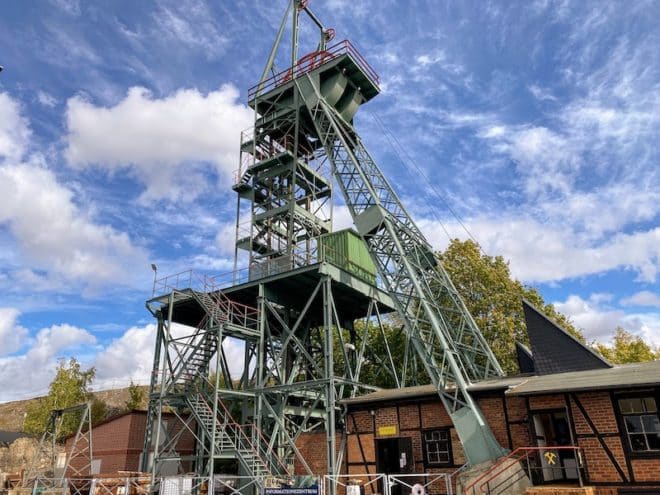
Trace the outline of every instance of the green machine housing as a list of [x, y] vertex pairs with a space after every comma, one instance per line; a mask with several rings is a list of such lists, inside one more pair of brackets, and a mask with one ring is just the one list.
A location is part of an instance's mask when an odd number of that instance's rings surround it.
[[347, 229], [323, 235], [319, 239], [320, 259], [333, 264], [349, 272], [372, 285], [376, 285], [376, 267], [373, 261], [366, 245], [358, 233], [351, 229]]

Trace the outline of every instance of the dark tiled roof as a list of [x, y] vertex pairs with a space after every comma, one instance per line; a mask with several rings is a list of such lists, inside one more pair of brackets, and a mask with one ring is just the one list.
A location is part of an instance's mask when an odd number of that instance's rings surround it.
[[13, 443], [16, 439], [27, 436], [25, 433], [12, 431], [4, 431], [0, 430], [0, 444], [9, 444]]
[[534, 360], [531, 352], [526, 346], [519, 342], [516, 342], [516, 348], [517, 360], [521, 373], [534, 373], [535, 369]]
[[[358, 397], [342, 400], [341, 403], [349, 405], [366, 404], [378, 402], [395, 401], [404, 401], [407, 399], [415, 399], [423, 397], [431, 397], [438, 396], [437, 388], [433, 385], [418, 386], [380, 390], [375, 392]], [[515, 376], [511, 377], [507, 377], [485, 380], [471, 384], [468, 388], [471, 392], [477, 393], [498, 390], [504, 390], [523, 382], [528, 377], [522, 376]]]
[[545, 393], [568, 392], [610, 389], [635, 388], [660, 385], [660, 360], [648, 362], [619, 365], [610, 368], [534, 376], [529, 377], [518, 385], [506, 392], [512, 395], [536, 395]]
[[535, 374], [540, 375], [610, 368], [611, 364], [576, 339], [565, 330], [547, 317], [527, 301], [523, 300], [523, 306], [528, 334], [534, 363]]

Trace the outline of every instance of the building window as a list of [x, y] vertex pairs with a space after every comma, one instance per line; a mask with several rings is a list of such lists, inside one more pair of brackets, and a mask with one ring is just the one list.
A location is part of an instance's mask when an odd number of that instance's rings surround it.
[[427, 465], [448, 465], [452, 464], [451, 459], [451, 454], [450, 435], [448, 429], [434, 429], [432, 430], [427, 430], [423, 432], [425, 459]]
[[627, 397], [618, 399], [619, 410], [622, 416], [623, 422], [631, 451], [635, 453], [660, 453], [660, 417], [658, 413], [658, 404], [655, 397], [649, 395], [647, 396]]

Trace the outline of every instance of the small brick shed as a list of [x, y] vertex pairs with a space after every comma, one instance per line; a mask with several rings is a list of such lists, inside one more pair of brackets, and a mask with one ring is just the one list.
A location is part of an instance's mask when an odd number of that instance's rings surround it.
[[[139, 471], [144, 445], [144, 438], [147, 420], [147, 411], [131, 410], [111, 417], [93, 427], [92, 432], [92, 450], [93, 458], [91, 475], [102, 473], [115, 473], [119, 471]], [[177, 452], [183, 460], [194, 453], [195, 441], [193, 435], [188, 432], [183, 432], [177, 445]], [[165, 426], [170, 436], [174, 436], [181, 427], [181, 422], [174, 420], [175, 416], [165, 414], [163, 416]], [[66, 452], [70, 453], [74, 437], [70, 436], [66, 441]], [[73, 458], [71, 462], [85, 462], [81, 459]], [[168, 421], [169, 415], [173, 420]]]

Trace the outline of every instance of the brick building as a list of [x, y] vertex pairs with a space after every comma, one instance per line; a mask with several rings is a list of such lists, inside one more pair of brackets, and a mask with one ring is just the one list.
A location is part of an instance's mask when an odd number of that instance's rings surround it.
[[[660, 494], [660, 361], [617, 366], [607, 363], [529, 305], [524, 305], [532, 352], [519, 345], [520, 368], [527, 373], [471, 384], [470, 389], [500, 445], [512, 451], [520, 447], [556, 447], [529, 456], [534, 484], [578, 482], [578, 473], [585, 483], [594, 486], [599, 494], [610, 495], [627, 492]], [[432, 385], [384, 390], [344, 401], [348, 414], [345, 429], [347, 446], [342, 471], [348, 474], [381, 473], [452, 473], [465, 463], [463, 452], [455, 430]], [[310, 435], [300, 441], [301, 452], [312, 454], [311, 467], [321, 474], [325, 468], [324, 435]], [[584, 466], [579, 473], [577, 456], [581, 456]], [[543, 455], [545, 451], [551, 456], [552, 466]]]
[[[532, 446], [578, 446], [582, 448], [585, 463], [584, 478], [588, 484], [603, 488], [652, 487], [660, 494], [660, 429], [657, 407], [660, 401], [660, 362], [619, 366], [606, 370], [573, 372], [525, 378], [521, 377], [477, 383], [470, 388], [499, 443], [510, 450]], [[450, 419], [441, 404], [433, 387], [424, 386], [398, 390], [385, 390], [348, 401], [346, 473], [398, 473], [453, 472], [465, 462], [461, 446]], [[561, 471], [537, 470], [535, 482], [577, 481], [577, 464], [574, 451], [557, 450]], [[405, 464], [400, 463], [405, 453]]]
[[[102, 473], [115, 473], [119, 471], [139, 471], [142, 459], [147, 418], [147, 411], [133, 410], [116, 415], [94, 426], [92, 430], [92, 458], [91, 475]], [[189, 469], [190, 459], [194, 452], [195, 443], [193, 435], [188, 432], [183, 432], [177, 444], [177, 452], [181, 459], [170, 462], [172, 466], [166, 466], [162, 472], [176, 474], [179, 462], [183, 463], [184, 471]], [[174, 415], [164, 414], [163, 426], [167, 434], [161, 434], [162, 438], [175, 436], [181, 427], [181, 422], [175, 419]], [[66, 439], [66, 452], [70, 454], [74, 436]], [[64, 456], [58, 460], [59, 467], [64, 467]], [[73, 458], [71, 462], [84, 463], [83, 459]]]

